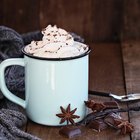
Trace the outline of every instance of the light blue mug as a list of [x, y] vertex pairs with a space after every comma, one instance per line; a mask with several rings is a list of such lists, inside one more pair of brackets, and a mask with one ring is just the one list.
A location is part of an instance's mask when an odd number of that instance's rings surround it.
[[[23, 49], [24, 58], [18, 58], [8, 59], [4, 61], [0, 64], [0, 82], [1, 90], [6, 97], [13, 102], [25, 108], [28, 117], [33, 121], [40, 124], [54, 126], [59, 126], [60, 118], [57, 117], [56, 114], [61, 113], [60, 106], [66, 108], [71, 103], [71, 110], [77, 108], [75, 114], [81, 117], [75, 120], [75, 122], [79, 122], [85, 117], [86, 109], [84, 103], [84, 101], [88, 100], [88, 58], [90, 49], [83, 54], [79, 56], [68, 58], [45, 58], [37, 57], [27, 54]], [[9, 91], [6, 86], [4, 72], [7, 67], [13, 65], [19, 65], [25, 67], [25, 100], [18, 97]], [[66, 123], [61, 124], [66, 126]]]

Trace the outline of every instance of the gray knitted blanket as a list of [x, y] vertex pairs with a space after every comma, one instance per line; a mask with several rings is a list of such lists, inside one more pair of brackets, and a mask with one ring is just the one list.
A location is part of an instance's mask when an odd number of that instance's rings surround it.
[[[26, 124], [27, 119], [25, 113], [21, 112], [18, 106], [5, 98], [4, 97], [0, 90], [0, 140], [27, 140], [39, 140], [41, 139], [37, 137], [25, 132], [20, 129], [22, 126]], [[21, 51], [22, 47], [23, 47], [28, 44], [33, 40], [39, 40], [43, 37], [40, 31], [31, 32], [24, 34], [21, 35], [14, 30], [10, 28], [4, 26], [0, 26], [0, 62], [6, 59], [11, 58], [15, 58], [19, 57], [19, 58], [23, 57], [23, 55]], [[19, 66], [13, 66], [8, 68], [7, 68], [5, 73], [6, 81], [7, 86], [11, 92], [23, 98], [24, 98], [24, 72], [24, 68]], [[75, 41], [84, 42], [84, 40], [79, 36], [74, 33], [70, 33], [74, 38]]]

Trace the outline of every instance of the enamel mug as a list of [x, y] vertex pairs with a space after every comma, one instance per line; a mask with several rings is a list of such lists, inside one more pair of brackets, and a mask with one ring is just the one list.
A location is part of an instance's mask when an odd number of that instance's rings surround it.
[[[61, 105], [65, 110], [70, 103], [71, 110], [77, 108], [75, 114], [81, 117], [73, 120], [76, 122], [79, 122], [85, 117], [86, 113], [86, 108], [84, 102], [88, 100], [88, 64], [88, 60], [90, 49], [86, 52], [81, 55], [69, 58], [43, 58], [30, 55], [26, 53], [23, 48], [22, 52], [24, 53], [24, 58], [15, 58], [4, 60], [0, 65], [0, 82], [1, 90], [6, 97], [13, 102], [25, 108], [28, 117], [33, 121], [40, 124], [52, 126], [66, 125], [66, 122], [59, 124], [61, 118], [57, 117], [56, 114], [62, 113], [60, 109]], [[4, 72], [7, 67], [13, 65], [19, 65], [25, 67], [25, 100], [18, 97], [9, 91], [6, 85], [5, 80]]]

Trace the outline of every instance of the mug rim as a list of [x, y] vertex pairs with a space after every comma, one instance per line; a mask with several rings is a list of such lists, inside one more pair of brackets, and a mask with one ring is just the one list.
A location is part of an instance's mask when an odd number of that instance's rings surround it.
[[22, 53], [27, 56], [31, 58], [42, 60], [46, 60], [57, 61], [61, 61], [68, 60], [77, 59], [83, 57], [87, 55], [91, 52], [91, 49], [88, 45], [88, 50], [85, 52], [79, 55], [71, 57], [57, 58], [48, 58], [44, 57], [34, 56], [26, 52], [25, 51], [24, 49], [26, 46], [22, 48]]

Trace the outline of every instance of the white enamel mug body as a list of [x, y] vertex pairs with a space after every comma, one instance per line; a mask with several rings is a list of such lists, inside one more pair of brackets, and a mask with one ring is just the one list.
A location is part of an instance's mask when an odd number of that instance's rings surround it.
[[[0, 68], [0, 80], [1, 90], [6, 97], [13, 102], [25, 108], [28, 117], [33, 121], [40, 124], [53, 126], [66, 125], [66, 122], [59, 124], [60, 118], [55, 115], [61, 113], [60, 106], [66, 108], [70, 103], [71, 107], [71, 110], [77, 108], [75, 114], [81, 117], [75, 120], [75, 122], [79, 122], [85, 117], [86, 113], [86, 108], [84, 102], [88, 100], [88, 55], [90, 51], [89, 50], [82, 55], [70, 58], [55, 59], [51, 59], [43, 58], [32, 56], [23, 51], [24, 55], [24, 58], [7, 59], [1, 63]], [[7, 67], [12, 65], [20, 65], [25, 67], [25, 100], [21, 99], [10, 92], [7, 88], [5, 82], [4, 72]]]

